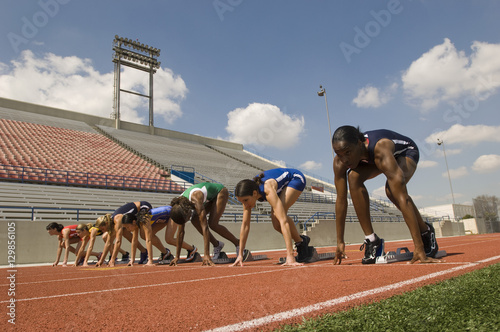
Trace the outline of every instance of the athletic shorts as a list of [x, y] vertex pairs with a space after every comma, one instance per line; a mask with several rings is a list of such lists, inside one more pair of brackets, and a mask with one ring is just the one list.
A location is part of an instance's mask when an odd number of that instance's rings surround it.
[[292, 180], [287, 184], [287, 188], [288, 187], [295, 189], [299, 191], [303, 191], [305, 189], [306, 185], [306, 181], [304, 175], [301, 173], [295, 173], [293, 176]]

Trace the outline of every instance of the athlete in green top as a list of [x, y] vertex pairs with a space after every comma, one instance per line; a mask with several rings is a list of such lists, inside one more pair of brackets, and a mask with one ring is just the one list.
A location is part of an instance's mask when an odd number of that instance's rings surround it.
[[229, 197], [228, 190], [221, 184], [207, 182], [203, 182], [192, 186], [183, 192], [180, 196], [173, 199], [171, 203], [172, 208], [170, 216], [174, 222], [180, 225], [179, 232], [177, 238], [178, 243], [176, 255], [170, 265], [176, 265], [180, 255], [180, 245], [183, 241], [184, 237], [184, 227], [186, 222], [190, 220], [194, 227], [203, 235], [204, 241], [204, 257], [202, 265], [214, 265], [210, 255], [209, 242], [214, 246], [214, 254], [213, 259], [217, 259], [224, 245], [223, 241], [219, 241], [210, 233], [209, 228], [234, 244], [236, 248], [236, 252], [239, 252], [239, 240], [225, 227], [218, 223], [225, 209]]
[[185, 190], [181, 195], [191, 200], [192, 193], [199, 191], [203, 192], [203, 202], [204, 206], [207, 202], [213, 201], [224, 188], [224, 185], [215, 183], [204, 182], [202, 183], [196, 184]]

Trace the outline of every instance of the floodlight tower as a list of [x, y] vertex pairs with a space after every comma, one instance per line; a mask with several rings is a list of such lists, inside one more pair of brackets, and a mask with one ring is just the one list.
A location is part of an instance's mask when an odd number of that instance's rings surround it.
[[[145, 45], [127, 38], [123, 38], [116, 35], [113, 44], [114, 81], [114, 90], [113, 113], [115, 120], [115, 125], [116, 129], [120, 129], [120, 92], [124, 92], [144, 97], [149, 99], [149, 121], [150, 133], [154, 134], [153, 92], [153, 75], [162, 63], [157, 60], [160, 54], [160, 50], [151, 46]], [[121, 65], [126, 66], [149, 73], [149, 95], [145, 95], [141, 93], [129, 90], [121, 89], [120, 84]]]

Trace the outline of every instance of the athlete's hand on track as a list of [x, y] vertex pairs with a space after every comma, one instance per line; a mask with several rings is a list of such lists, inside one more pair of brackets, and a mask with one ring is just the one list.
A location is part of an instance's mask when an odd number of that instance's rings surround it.
[[345, 243], [338, 243], [333, 263], [335, 265], [340, 265], [343, 259], [347, 258], [346, 254], [345, 253]]
[[231, 264], [231, 267], [238, 266], [236, 265], [244, 266], [243, 263], [243, 258], [240, 256], [239, 255], [233, 264]]
[[413, 253], [413, 257], [411, 261], [406, 264], [413, 264], [418, 261], [420, 261], [420, 263], [441, 263], [445, 261], [438, 259], [436, 259], [431, 257], [427, 257], [423, 251], [419, 252], [414, 251], [416, 252]]
[[215, 266], [215, 264], [210, 257], [204, 257], [202, 264], [202, 266]]
[[177, 266], [177, 261], [178, 263], [179, 258], [175, 257], [170, 263], [169, 266]]
[[301, 266], [305, 264], [297, 262], [294, 256], [289, 257], [287, 256], [285, 263], [284, 263], [280, 266]]

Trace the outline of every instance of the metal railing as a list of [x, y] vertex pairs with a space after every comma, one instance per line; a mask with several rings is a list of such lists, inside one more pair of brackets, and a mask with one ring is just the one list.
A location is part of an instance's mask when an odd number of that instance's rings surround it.
[[17, 166], [0, 164], [0, 179], [15, 181], [26, 183], [50, 184], [108, 189], [132, 190], [161, 192], [171, 192], [176, 193], [184, 191], [187, 186], [183, 183], [178, 183], [170, 180], [162, 179], [157, 179], [117, 175], [61, 170], [40, 168], [25, 166]]

